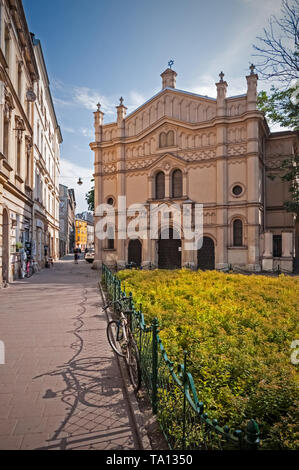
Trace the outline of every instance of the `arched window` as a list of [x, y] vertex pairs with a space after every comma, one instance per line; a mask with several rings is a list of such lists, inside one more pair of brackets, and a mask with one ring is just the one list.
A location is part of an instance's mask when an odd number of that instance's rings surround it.
[[167, 137], [165, 132], [162, 132], [159, 137], [159, 147], [162, 148], [167, 146]]
[[170, 147], [174, 146], [174, 131], [170, 130], [167, 134], [164, 132], [162, 132], [159, 136], [159, 147], [161, 148], [166, 147]]
[[176, 198], [182, 196], [182, 174], [181, 170], [177, 169], [172, 174], [172, 197]]
[[161, 171], [157, 173], [155, 180], [155, 186], [156, 192], [155, 190], [156, 199], [163, 199], [165, 196], [165, 176], [163, 172]]
[[233, 223], [233, 245], [236, 246], [242, 246], [243, 242], [243, 225], [241, 220], [240, 219], [236, 219]]
[[108, 226], [107, 230], [108, 238], [107, 248], [110, 249], [114, 249], [114, 227], [112, 226]]
[[167, 133], [167, 147], [175, 146], [174, 145], [174, 130], [173, 132], [172, 130]]

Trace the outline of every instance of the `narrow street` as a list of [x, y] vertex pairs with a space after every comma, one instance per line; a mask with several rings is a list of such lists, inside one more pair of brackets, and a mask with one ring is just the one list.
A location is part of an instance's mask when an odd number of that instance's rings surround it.
[[55, 263], [54, 268], [46, 269], [29, 279], [21, 280], [0, 291], [0, 339], [5, 343], [5, 364], [0, 366], [0, 449], [81, 449], [124, 450], [140, 449], [117, 360], [106, 338], [106, 317], [100, 307], [101, 301], [97, 284], [99, 273], [91, 269], [91, 265], [82, 260], [76, 266], [70, 256]]

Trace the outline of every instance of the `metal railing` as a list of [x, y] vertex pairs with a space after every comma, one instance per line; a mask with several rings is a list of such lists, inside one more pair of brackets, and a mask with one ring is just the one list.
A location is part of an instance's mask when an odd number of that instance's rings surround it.
[[238, 449], [256, 450], [259, 446], [259, 428], [256, 422], [252, 419], [247, 423], [246, 429], [234, 430], [226, 426], [219, 426], [217, 419], [210, 419], [203, 403], [199, 401], [192, 375], [188, 372], [187, 361], [187, 352], [184, 350], [184, 363], [178, 366], [176, 372], [173, 362], [169, 360], [160, 337], [158, 319], [154, 319], [151, 325], [146, 325], [141, 305], [136, 309], [131, 292], [127, 297], [121, 282], [104, 263], [102, 269], [102, 281], [106, 288], [109, 297], [113, 300], [119, 300], [123, 303], [125, 311], [129, 308], [132, 312], [131, 319], [131, 327], [139, 350], [142, 376], [142, 385], [145, 389], [151, 402], [152, 410], [158, 421], [170, 449], [195, 450]]

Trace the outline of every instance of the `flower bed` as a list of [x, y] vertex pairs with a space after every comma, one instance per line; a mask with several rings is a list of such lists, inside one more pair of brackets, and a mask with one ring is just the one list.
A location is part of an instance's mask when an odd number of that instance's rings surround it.
[[298, 433], [296, 438], [296, 424], [298, 420], [298, 383], [297, 366], [291, 363], [291, 341], [299, 339], [298, 322], [299, 288], [299, 278], [282, 276], [274, 278], [256, 275], [247, 276], [214, 272], [194, 272], [186, 270], [169, 271], [159, 270], [150, 271], [128, 270], [117, 273], [123, 282], [127, 292], [132, 292], [136, 309], [142, 302], [142, 309], [148, 324], [156, 316], [159, 321], [161, 338], [171, 360], [177, 363], [182, 361], [182, 353], [184, 349], [188, 351], [188, 368], [194, 377], [199, 399], [204, 402], [211, 417], [215, 417], [235, 428], [244, 426], [249, 418], [254, 418], [260, 426], [262, 443], [263, 448], [282, 449], [294, 449], [299, 447]]

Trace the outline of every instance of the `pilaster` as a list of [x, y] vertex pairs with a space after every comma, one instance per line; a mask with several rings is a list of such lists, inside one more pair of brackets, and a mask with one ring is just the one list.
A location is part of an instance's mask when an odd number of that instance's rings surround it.
[[[215, 261], [216, 269], [228, 269], [228, 230], [227, 226], [228, 220], [227, 202], [228, 190], [228, 179], [227, 156], [227, 126], [223, 123], [219, 123], [217, 126], [217, 146], [216, 153], [217, 157], [216, 166], [216, 179], [217, 183], [216, 194], [216, 199], [218, 208], [216, 217], [217, 223], [217, 227], [216, 231], [217, 235], [217, 243], [215, 247]], [[223, 81], [223, 73], [221, 72], [220, 77], [220, 81], [217, 85], [217, 114], [222, 115], [225, 113], [225, 99], [227, 83]]]
[[102, 240], [98, 239], [96, 235], [96, 227], [97, 223], [100, 219], [97, 215], [97, 207], [103, 203], [102, 186], [102, 151], [100, 145], [102, 138], [102, 129], [104, 113], [100, 110], [101, 106], [98, 102], [97, 110], [94, 114], [95, 142], [90, 146], [94, 152], [95, 185], [94, 186], [94, 216], [95, 238], [94, 242], [95, 250], [95, 256], [93, 264], [93, 269], [100, 269], [101, 267], [103, 258], [102, 257], [103, 253], [102, 252], [103, 244]]
[[222, 117], [226, 115], [226, 101], [227, 85], [228, 87], [227, 82], [223, 80], [224, 75], [223, 71], [219, 74], [220, 80], [217, 84], [216, 82], [217, 92], [217, 116]]
[[264, 233], [264, 249], [262, 261], [262, 269], [266, 271], [273, 271], [273, 236], [272, 232], [268, 231]]

